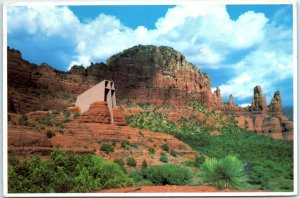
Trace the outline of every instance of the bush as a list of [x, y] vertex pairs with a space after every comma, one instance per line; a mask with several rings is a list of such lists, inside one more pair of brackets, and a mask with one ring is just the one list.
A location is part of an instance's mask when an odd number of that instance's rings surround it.
[[125, 173], [126, 173], [126, 170], [124, 166], [125, 164], [123, 160], [121, 159], [116, 159], [115, 158], [114, 163], [118, 164]]
[[51, 131], [52, 130], [47, 130], [46, 134], [48, 138], [51, 138], [56, 135], [56, 133]]
[[20, 162], [13, 164], [9, 164], [8, 171], [8, 193], [50, 193], [57, 192], [55, 193], [76, 192], [90, 192], [96, 190], [124, 187], [133, 185], [133, 180], [128, 177], [120, 168], [117, 164], [105, 161], [97, 156], [91, 154], [87, 154], [80, 156], [73, 153], [67, 154], [60, 150], [56, 150], [51, 155], [49, 159], [43, 161], [36, 157], [29, 160]]
[[114, 150], [114, 147], [113, 149], [112, 145], [104, 143], [103, 143], [100, 148], [102, 152], [103, 151], [107, 154], [108, 154], [112, 152], [113, 154]]
[[29, 124], [27, 116], [24, 116], [24, 115], [20, 117], [18, 121], [19, 125], [29, 126]]
[[161, 153], [160, 156], [160, 161], [166, 163], [168, 163], [168, 158], [165, 153]]
[[155, 149], [151, 147], [149, 147], [148, 150], [150, 154], [154, 154], [155, 153]]
[[144, 169], [148, 167], [148, 165], [146, 161], [144, 160], [142, 163], [142, 169]]
[[70, 122], [72, 120], [71, 115], [71, 113], [70, 112], [66, 112], [64, 115], [63, 123]]
[[54, 117], [50, 114], [48, 113], [47, 115], [37, 120], [38, 122], [39, 123], [44, 125], [53, 126], [55, 121], [54, 122]]
[[140, 129], [139, 134], [141, 137], [144, 137], [144, 134]]
[[213, 158], [206, 161], [205, 161], [201, 167], [201, 177], [203, 181], [211, 185], [213, 185], [220, 189], [228, 188], [231, 189], [240, 189], [245, 183], [246, 185], [247, 178], [244, 169], [243, 165], [240, 160], [233, 156], [228, 156], [223, 159], [219, 160], [217, 160]]
[[153, 166], [146, 169], [144, 169], [143, 173], [146, 179], [150, 180], [153, 183], [157, 185], [164, 185], [168, 184], [173, 185], [184, 185], [188, 184], [191, 180], [192, 179], [192, 175], [190, 171], [186, 168], [180, 166], [174, 165], [161, 165], [159, 166]]
[[176, 157], [178, 153], [176, 153], [178, 152], [172, 149], [170, 153], [173, 157]]
[[167, 144], [163, 144], [161, 147], [162, 150], [168, 152], [169, 152], [169, 148]]
[[127, 165], [132, 167], [136, 167], [136, 160], [134, 158], [130, 157], [131, 158], [127, 158]]
[[75, 119], [79, 117], [80, 115], [81, 114], [77, 112], [73, 115], [73, 119]]

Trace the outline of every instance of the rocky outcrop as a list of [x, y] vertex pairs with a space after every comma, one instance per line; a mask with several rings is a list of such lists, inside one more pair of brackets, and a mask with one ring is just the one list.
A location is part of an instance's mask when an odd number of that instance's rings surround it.
[[[62, 110], [73, 102], [77, 95], [105, 79], [114, 80], [118, 99], [121, 101], [134, 101], [140, 103], [148, 103], [157, 104], [168, 103], [176, 105], [184, 105], [190, 102], [192, 98], [198, 99], [208, 106], [213, 106], [212, 102], [213, 98], [210, 89], [210, 80], [207, 74], [201, 72], [196, 67], [187, 61], [183, 55], [173, 49], [168, 47], [144, 46], [136, 46], [115, 55], [108, 59], [108, 64], [100, 63], [93, 63], [85, 69], [81, 66], [74, 66], [67, 73], [53, 69], [48, 64], [35, 65], [23, 60], [19, 51], [8, 50], [8, 111], [18, 113], [25, 113], [33, 111], [45, 109]], [[52, 104], [54, 99], [56, 100], [55, 105]]]
[[[39, 65], [32, 64], [23, 59], [19, 51], [12, 49], [8, 49], [8, 112], [25, 114], [29, 112], [42, 110], [71, 111], [75, 113], [78, 110], [73, 107], [66, 109], [70, 105], [75, 102], [76, 97], [91, 87], [105, 79], [114, 81], [118, 100], [118, 104], [125, 104], [130, 101], [138, 103], [144, 103], [157, 104], [168, 103], [177, 106], [185, 106], [190, 103], [192, 99], [196, 99], [208, 107], [230, 114], [234, 114], [240, 127], [245, 127], [258, 133], [263, 133], [270, 130], [268, 120], [272, 120], [271, 124], [276, 124], [275, 129], [280, 129], [283, 134], [283, 138], [292, 138], [293, 123], [286, 118], [282, 113], [281, 106], [282, 100], [279, 92], [275, 93], [269, 108], [266, 104], [266, 100], [260, 86], [254, 87], [254, 94], [251, 106], [244, 108], [238, 106], [233, 103], [233, 95], [230, 96], [228, 103], [224, 103], [221, 96], [221, 91], [218, 87], [212, 94], [210, 82], [208, 75], [200, 71], [192, 64], [187, 61], [183, 55], [171, 48], [162, 46], [158, 47], [149, 45], [145, 46], [140, 45], [128, 49], [107, 59], [107, 64], [101, 63], [92, 63], [89, 67], [85, 68], [81, 66], [73, 66], [68, 73], [56, 70], [46, 64]], [[107, 117], [91, 118], [93, 117], [87, 114], [81, 116], [82, 122], [99, 122], [108, 123]], [[117, 112], [116, 123], [124, 124], [124, 119]], [[280, 124], [272, 118], [278, 118]], [[270, 134], [273, 134], [273, 128]]]
[[81, 123], [98, 123], [107, 124], [111, 124], [111, 118], [110, 114], [109, 109], [106, 102], [102, 101], [98, 101], [92, 104], [91, 103], [89, 110], [85, 112], [78, 118], [78, 122]]
[[218, 86], [217, 88], [213, 93], [214, 102], [217, 104], [223, 104], [223, 101], [221, 96], [221, 92]]
[[254, 89], [254, 95], [251, 106], [247, 108], [243, 114], [237, 113], [235, 112], [236, 116], [236, 120], [239, 127], [245, 128], [251, 131], [254, 131], [260, 134], [266, 135], [278, 139], [282, 139], [293, 140], [293, 122], [288, 120], [288, 118], [282, 114], [282, 106], [281, 108], [282, 101], [279, 90], [275, 92], [269, 108], [266, 105], [265, 99], [263, 95], [262, 90], [260, 86], [256, 86]]
[[[186, 161], [194, 160], [198, 153], [192, 150], [191, 147], [179, 140], [168, 134], [148, 131], [143, 129], [133, 128], [126, 126], [118, 126], [109, 124], [89, 123], [80, 123], [77, 118], [76, 120], [66, 123], [63, 129], [47, 128], [43, 131], [35, 131], [32, 128], [23, 126], [17, 126], [10, 123], [8, 125], [8, 151], [9, 153], [21, 158], [30, 155], [48, 155], [54, 150], [59, 148], [65, 151], [73, 151], [77, 153], [94, 153], [108, 160], [112, 161], [116, 159], [122, 159], [125, 161], [127, 157], [133, 157], [137, 162], [137, 166], [140, 168], [144, 160], [146, 160], [149, 166], [164, 164], [160, 160], [160, 154], [164, 150], [159, 146], [165, 144], [171, 149], [183, 154], [181, 155], [173, 156], [169, 153], [166, 153], [171, 164], [182, 164]], [[100, 149], [103, 143], [112, 145], [114, 152], [108, 154]], [[51, 130], [55, 135], [51, 137], [47, 136], [47, 130]], [[153, 148], [154, 153], [149, 153], [149, 148]]]
[[254, 94], [251, 104], [251, 111], [265, 111], [267, 110], [266, 101], [266, 100], [263, 94], [262, 90], [260, 86], [256, 86], [254, 89]]
[[113, 124], [117, 125], [118, 126], [124, 126], [128, 125], [126, 123], [125, 116], [121, 110], [114, 108], [112, 112], [113, 112]]
[[270, 112], [273, 112], [277, 114], [282, 114], [282, 101], [281, 96], [279, 91], [276, 91], [274, 94], [273, 99], [272, 97], [271, 103], [269, 109]]
[[234, 105], [233, 102], [233, 95], [231, 93], [229, 96], [228, 102], [228, 106], [233, 106]]

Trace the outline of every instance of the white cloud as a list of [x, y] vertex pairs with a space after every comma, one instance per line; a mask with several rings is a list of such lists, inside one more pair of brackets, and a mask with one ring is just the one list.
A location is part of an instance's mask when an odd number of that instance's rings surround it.
[[[188, 60], [203, 67], [220, 68], [219, 63], [225, 60], [231, 49], [241, 49], [250, 47], [258, 43], [264, 37], [263, 30], [267, 20], [263, 14], [248, 12], [239, 17], [236, 21], [231, 20], [226, 10], [226, 6], [198, 5], [180, 5], [168, 10], [165, 16], [157, 20], [155, 29], [150, 30], [142, 26], [134, 29], [124, 26], [116, 17], [101, 14], [96, 18], [85, 23], [80, 23], [77, 17], [72, 13], [68, 7], [9, 7], [8, 16], [9, 32], [17, 30], [23, 29], [30, 34], [37, 34], [42, 36], [57, 35], [69, 38], [71, 42], [76, 42], [76, 54], [75, 59], [70, 60], [70, 64], [82, 64], [86, 66], [92, 61], [96, 59], [105, 59], [117, 52], [137, 44], [168, 45], [185, 54]], [[205, 49], [205, 53], [199, 52], [199, 49]]]
[[243, 103], [241, 104], [237, 104], [241, 107], [246, 107], [252, 105], [249, 103]]
[[[116, 17], [103, 14], [82, 24], [68, 7], [8, 7], [8, 34], [18, 31], [24, 31], [28, 34], [46, 38], [53, 35], [60, 36], [75, 44], [73, 60], [69, 60], [69, 65], [82, 64], [86, 66], [99, 59], [105, 60], [110, 56], [134, 45], [141, 44], [168, 45], [185, 54], [187, 60], [203, 68], [211, 68], [218, 72], [225, 68], [234, 70], [235, 74], [226, 82], [219, 86], [224, 97], [233, 94], [235, 98], [241, 100], [252, 96], [254, 86], [261, 85], [266, 95], [269, 99], [275, 90], [274, 84], [292, 76], [292, 30], [266, 18], [264, 14], [251, 11], [244, 13], [235, 20], [230, 19], [225, 6], [205, 5], [180, 5], [169, 9], [165, 15], [157, 20], [154, 30], [141, 26], [133, 29], [122, 24]], [[240, 56], [240, 50], [247, 51], [240, 60], [228, 62], [231, 57]]]
[[78, 27], [80, 23], [77, 17], [66, 7], [58, 7], [52, 6], [42, 7], [38, 6], [24, 7], [18, 6], [20, 7], [9, 7], [8, 12], [8, 17], [7, 21], [8, 27], [8, 34], [14, 31], [18, 31], [23, 30], [32, 35], [34, 34], [38, 34], [47, 36], [58, 35], [63, 37], [67, 37], [72, 36], [71, 32]]

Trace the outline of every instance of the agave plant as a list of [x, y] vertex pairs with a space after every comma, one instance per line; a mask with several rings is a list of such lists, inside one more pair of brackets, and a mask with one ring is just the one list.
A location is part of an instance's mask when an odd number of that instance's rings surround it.
[[201, 167], [201, 177], [203, 181], [211, 185], [213, 185], [220, 189], [228, 188], [231, 189], [240, 189], [247, 181], [247, 179], [242, 162], [239, 160], [234, 156], [228, 156], [223, 159], [219, 160], [213, 158], [211, 159], [206, 160]]

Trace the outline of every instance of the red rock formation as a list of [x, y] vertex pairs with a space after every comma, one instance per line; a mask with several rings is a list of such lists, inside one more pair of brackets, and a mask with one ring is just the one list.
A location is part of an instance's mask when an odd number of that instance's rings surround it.
[[269, 107], [270, 112], [273, 112], [277, 114], [282, 114], [282, 101], [281, 96], [279, 91], [276, 91], [274, 94], [274, 95], [271, 101], [270, 108]]
[[266, 101], [266, 100], [263, 94], [262, 90], [260, 86], [256, 86], [254, 89], [254, 94], [251, 105], [251, 111], [265, 111], [267, 110]]
[[[133, 101], [137, 103], [144, 103], [157, 104], [168, 103], [178, 106], [186, 106], [192, 99], [196, 99], [208, 107], [230, 114], [236, 114], [240, 127], [247, 127], [259, 133], [263, 133], [263, 128], [266, 118], [274, 117], [279, 118], [280, 128], [276, 122], [276, 129], [282, 128], [283, 138], [292, 138], [293, 130], [293, 123], [289, 121], [281, 114], [281, 99], [279, 91], [275, 93], [270, 106], [270, 111], [266, 105], [266, 101], [260, 86], [254, 87], [254, 96], [250, 108], [242, 108], [233, 104], [233, 97], [230, 97], [227, 104], [223, 103], [221, 96], [221, 90], [217, 89], [213, 94], [211, 91], [210, 80], [207, 74], [201, 72], [193, 65], [185, 60], [185, 57], [171, 48], [166, 47], [144, 46], [136, 46], [113, 56], [107, 60], [108, 64], [100, 63], [92, 64], [86, 69], [81, 66], [75, 66], [67, 73], [53, 69], [49, 65], [45, 64], [39, 66], [32, 64], [27, 61], [22, 59], [20, 51], [8, 49], [8, 111], [11, 112], [24, 114], [29, 112], [41, 110], [52, 110], [63, 111], [66, 107], [73, 103], [76, 96], [105, 79], [114, 81], [118, 100], [123, 104], [129, 101]], [[86, 121], [92, 118], [85, 114]], [[172, 119], [178, 118], [174, 114]], [[67, 109], [72, 111], [77, 109]]]
[[71, 104], [75, 97], [89, 88], [94, 85], [105, 79], [115, 81], [117, 97], [121, 100], [130, 100], [142, 103], [160, 104], [165, 102], [177, 105], [186, 105], [193, 97], [208, 105], [212, 105], [212, 94], [210, 91], [210, 81], [207, 74], [201, 72], [193, 65], [185, 60], [185, 57], [171, 48], [166, 47], [144, 46], [136, 46], [125, 51], [110, 58], [107, 65], [103, 63], [92, 64], [86, 69], [79, 66], [75, 66], [67, 73], [55, 70], [46, 64], [39, 66], [30, 63], [22, 59], [21, 55], [18, 51], [8, 50], [8, 111], [18, 113], [25, 113], [38, 110], [47, 109], [51, 109], [61, 111], [67, 106]]
[[97, 102], [96, 102], [91, 105], [90, 106], [89, 110], [85, 112], [78, 118], [78, 122], [83, 123], [98, 123], [107, 124], [111, 124], [111, 119], [109, 110], [107, 106], [107, 103], [103, 101], [99, 101]]
[[[162, 150], [159, 145], [167, 144], [169, 148], [177, 151], [183, 153], [183, 155], [178, 155], [175, 157], [167, 153], [170, 163], [175, 164], [179, 164], [194, 159], [198, 154], [192, 150], [189, 146], [170, 135], [164, 133], [160, 133], [123, 126], [122, 127], [110, 124], [90, 123], [81, 123], [76, 120], [64, 124], [66, 126], [59, 132], [52, 128], [50, 129], [57, 134], [49, 139], [46, 134], [47, 129], [43, 131], [33, 131], [30, 127], [20, 126], [16, 126], [10, 123], [8, 133], [8, 152], [21, 157], [30, 154], [35, 154], [46, 155], [57, 148], [67, 151], [71, 150], [77, 153], [95, 153], [100, 156], [111, 161], [115, 159], [121, 159], [126, 160], [125, 156], [136, 158], [138, 168], [141, 166], [143, 161], [146, 160], [149, 165], [157, 165], [162, 164], [159, 159]], [[106, 153], [100, 149], [102, 143], [111, 144], [114, 148], [114, 152], [109, 154]], [[135, 149], [125, 149], [120, 145], [125, 141], [126, 147], [130, 148], [133, 144]], [[148, 150], [148, 148], [154, 148], [154, 154], [152, 155]]]
[[81, 112], [80, 108], [74, 105], [72, 105], [68, 107], [64, 110], [64, 112], [68, 112], [72, 114], [79, 113]]
[[214, 102], [218, 105], [223, 105], [223, 101], [221, 96], [221, 92], [218, 86], [217, 88], [214, 92], [213, 94], [214, 100]]
[[117, 125], [118, 126], [124, 126], [128, 125], [126, 123], [125, 116], [121, 110], [117, 109], [114, 108], [113, 111], [113, 124]]

